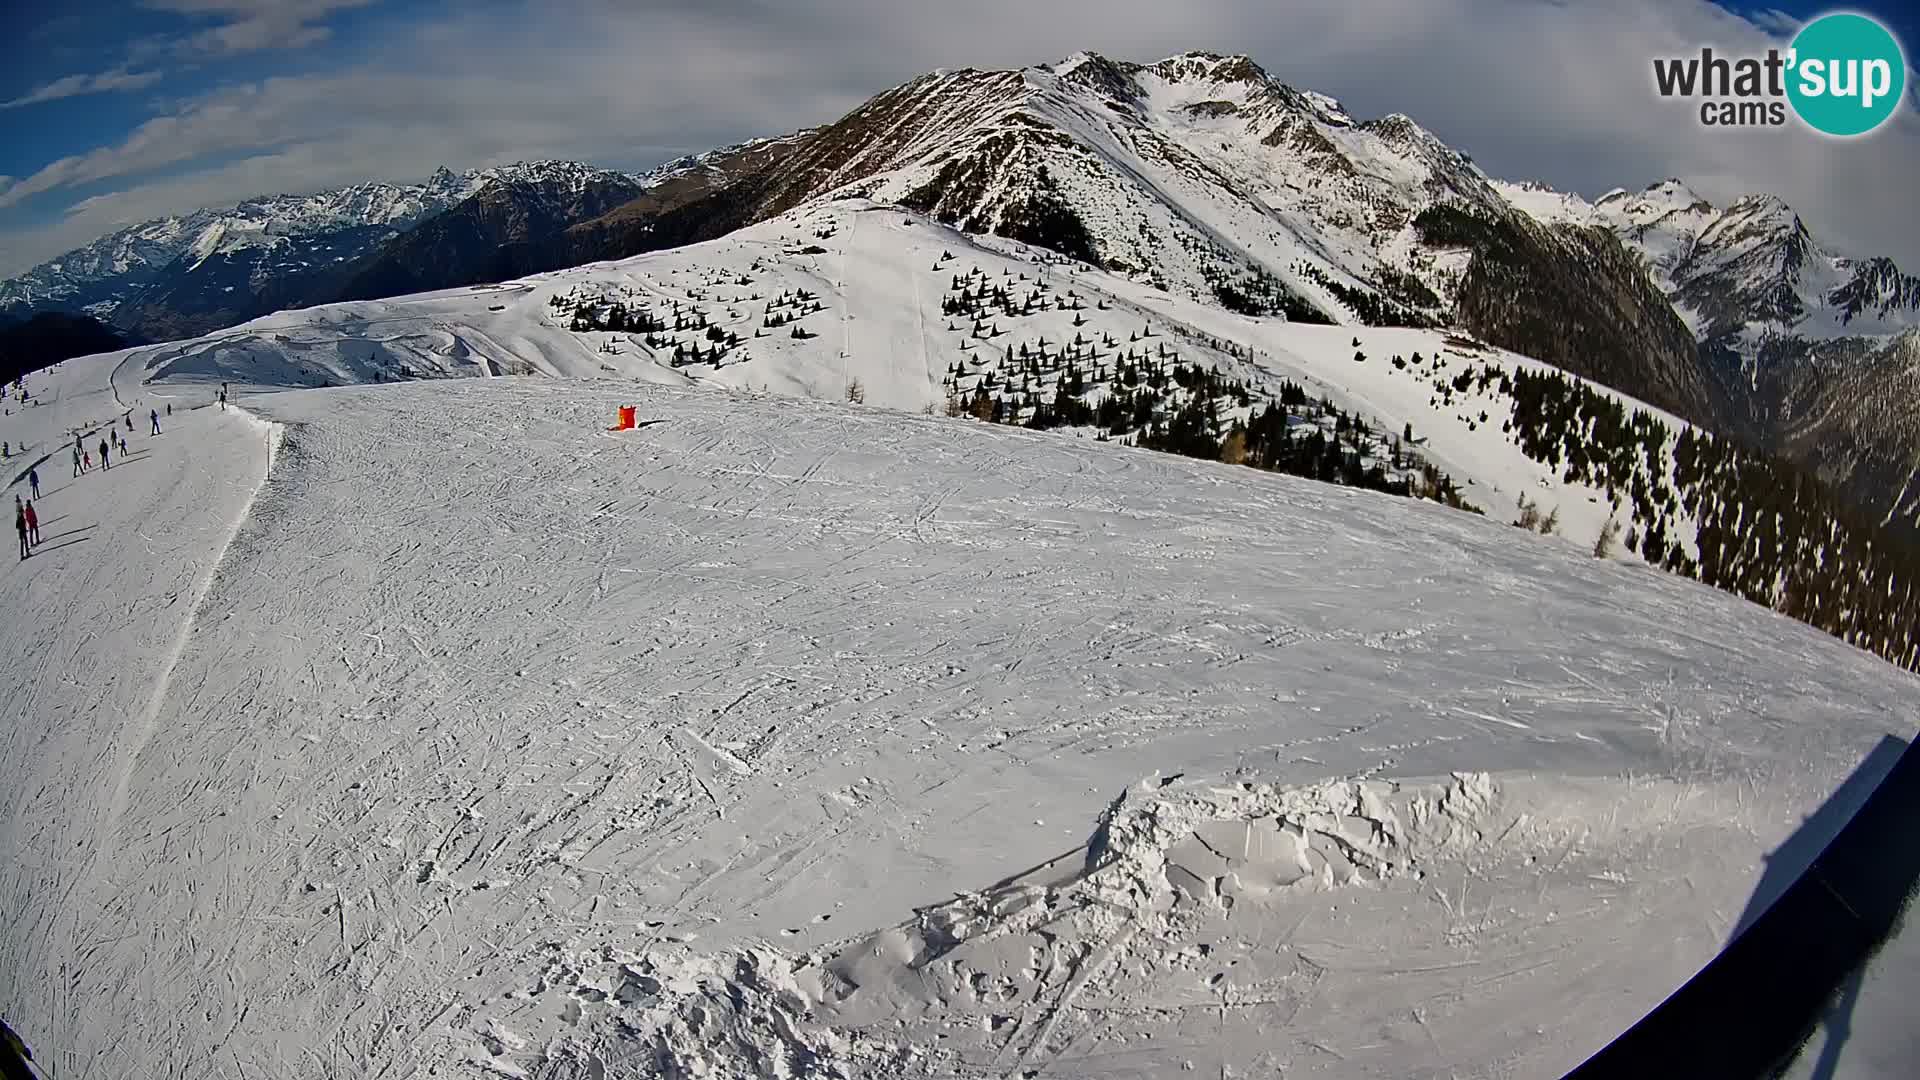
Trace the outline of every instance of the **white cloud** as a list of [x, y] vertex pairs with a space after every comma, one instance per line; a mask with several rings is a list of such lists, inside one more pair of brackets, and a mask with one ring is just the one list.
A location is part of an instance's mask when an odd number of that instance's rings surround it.
[[228, 55], [270, 49], [304, 48], [325, 40], [331, 33], [323, 21], [338, 11], [367, 6], [379, 0], [141, 0], [141, 6], [180, 15], [215, 19], [217, 25], [167, 43], [175, 52], [188, 55], [203, 54]]
[[[1890, 255], [1920, 270], [1920, 223], [1909, 214], [1906, 178], [1920, 171], [1920, 130], [1912, 113], [1868, 139], [1840, 143], [1797, 130], [1732, 133], [1702, 129], [1689, 106], [1656, 98], [1650, 85], [1652, 57], [1767, 46], [1765, 29], [1700, 0], [1608, 0], [1579, 4], [1526, 0], [1361, 0], [1285, 13], [1243, 0], [1052, 0], [985, 0], [965, 7], [935, 0], [817, 0], [804, 8], [762, 0], [673, 0], [638, 14], [616, 0], [553, 0], [516, 9], [483, 8], [409, 29], [335, 74], [277, 78], [185, 103], [118, 142], [50, 165], [0, 193], [0, 208], [52, 192], [105, 184], [110, 190], [75, 206], [69, 219], [31, 234], [0, 234], [0, 248], [16, 260], [47, 258], [108, 222], [225, 203], [272, 190], [305, 190], [370, 178], [417, 179], [442, 163], [458, 168], [547, 155], [637, 167], [679, 152], [830, 121], [875, 92], [936, 67], [1006, 67], [1053, 60], [1082, 49], [1147, 60], [1192, 48], [1249, 53], [1282, 80], [1338, 95], [1360, 116], [1404, 111], [1497, 175], [1536, 179], [1589, 194], [1679, 175], [1716, 200], [1763, 189], [1789, 200], [1824, 241], [1845, 251]], [[155, 0], [237, 22], [275, 5], [234, 0]], [[338, 4], [315, 0], [273, 25], [302, 25]]]
[[1803, 20], [1778, 9], [1767, 9], [1751, 13], [1749, 17], [1760, 29], [1770, 34], [1784, 38], [1789, 38], [1797, 33], [1803, 24]]
[[124, 65], [113, 70], [92, 74], [76, 74], [63, 77], [42, 85], [17, 98], [0, 103], [0, 110], [8, 110], [81, 95], [143, 89], [159, 81], [163, 74], [152, 70], [135, 72]]

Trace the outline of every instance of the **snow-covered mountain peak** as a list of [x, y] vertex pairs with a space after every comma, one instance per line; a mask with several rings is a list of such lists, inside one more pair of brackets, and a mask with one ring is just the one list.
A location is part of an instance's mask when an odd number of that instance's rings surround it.
[[1724, 211], [1724, 216], [1740, 218], [1755, 223], [1765, 222], [1781, 228], [1792, 229], [1804, 228], [1797, 212], [1779, 196], [1761, 193], [1753, 193], [1740, 196], [1728, 204]]
[[1106, 59], [1098, 54], [1088, 51], [1080, 51], [1072, 54], [1060, 61], [1050, 65], [1044, 65], [1057, 74], [1064, 77], [1072, 74], [1080, 68], [1089, 64], [1098, 64], [1107, 63]]
[[518, 185], [533, 184], [558, 187], [571, 191], [581, 190], [592, 184], [627, 178], [625, 174], [574, 161], [545, 159], [532, 161], [525, 161], [479, 170], [469, 175], [468, 188], [473, 189], [490, 182]]
[[1680, 179], [1671, 177], [1649, 186], [1640, 193], [1639, 199], [1650, 204], [1660, 202], [1679, 208], [1690, 207], [1707, 201]]
[[1615, 188], [1592, 203], [1529, 183], [1495, 185], [1508, 202], [1541, 221], [1598, 225], [1609, 229], [1640, 254], [1657, 283], [1698, 333], [1752, 359], [1763, 342], [1788, 334], [1820, 339], [1849, 335], [1886, 336], [1920, 324], [1920, 279], [1905, 273], [1889, 259], [1852, 259], [1822, 247], [1795, 209], [1778, 195], [1751, 192], [1719, 207], [1679, 178], [1666, 178], [1634, 193]]
[[1629, 196], [1625, 189], [1613, 189], [1594, 203], [1589, 203], [1577, 193], [1561, 191], [1547, 184], [1535, 181], [1516, 182], [1496, 180], [1490, 184], [1509, 204], [1545, 224], [1591, 225], [1595, 223], [1600, 208], [1616, 206]]
[[1468, 164], [1463, 156], [1450, 148], [1444, 142], [1403, 113], [1393, 113], [1358, 124], [1359, 129], [1370, 133], [1391, 144], [1436, 160], [1457, 164], [1464, 167]]
[[1274, 82], [1267, 72], [1249, 56], [1238, 54], [1221, 54], [1208, 51], [1190, 51], [1163, 59], [1147, 68], [1155, 75], [1169, 82], [1189, 82], [1218, 86], [1237, 84], [1264, 88]]

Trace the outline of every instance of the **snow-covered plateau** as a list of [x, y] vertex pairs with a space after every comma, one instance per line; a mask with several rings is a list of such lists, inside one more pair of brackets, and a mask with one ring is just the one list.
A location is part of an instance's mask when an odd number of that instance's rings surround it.
[[[855, 205], [792, 214], [712, 244], [493, 287], [287, 313], [205, 338], [72, 361], [28, 379], [34, 405], [9, 402], [10, 482], [38, 461], [42, 548], [0, 576], [9, 621], [0, 665], [0, 1005], [58, 1077], [779, 1077], [1552, 1076], [1578, 1064], [1716, 954], [1796, 856], [1781, 846], [1875, 747], [1913, 731], [1914, 677], [1815, 630], [1720, 592], [1555, 538], [1432, 503], [940, 414], [947, 370], [1023, 341], [1146, 330], [1208, 364], [1306, 381], [1393, 427], [1417, 414], [1430, 451], [1480, 491], [1530, 488], [1586, 504], [1467, 414], [1429, 406], [1432, 376], [1389, 366], [1388, 354], [1446, 351], [1445, 334], [1252, 321], [940, 230], [922, 218]], [[722, 364], [674, 365], [643, 334], [569, 328], [586, 293], [742, 330]], [[1034, 281], [1087, 304], [1046, 308], [988, 345], [941, 317], [955, 279]], [[73, 437], [118, 422], [131, 450], [110, 469], [69, 477]], [[770, 312], [806, 329], [748, 337]], [[247, 391], [230, 410], [213, 403], [221, 380]], [[623, 404], [640, 425], [608, 431]], [[1475, 362], [1532, 364], [1490, 349]]]

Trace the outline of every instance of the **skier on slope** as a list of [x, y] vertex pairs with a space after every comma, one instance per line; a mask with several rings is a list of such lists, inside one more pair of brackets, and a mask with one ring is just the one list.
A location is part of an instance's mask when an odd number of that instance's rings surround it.
[[22, 561], [30, 555], [28, 536], [28, 530], [23, 509], [17, 499], [16, 506], [16, 529], [19, 537], [21, 557]]
[[82, 472], [82, 451], [77, 445], [73, 450], [73, 476], [76, 478], [80, 476]]
[[157, 436], [160, 432], [159, 414], [157, 410], [150, 410], [151, 434]]
[[30, 468], [28, 475], [29, 483], [33, 498], [37, 499], [41, 497], [40, 492], [40, 488], [37, 473], [37, 468]]
[[28, 532], [30, 546], [37, 546], [40, 542], [38, 517], [31, 500], [27, 500], [24, 504], [24, 517]]
[[102, 459], [103, 469], [110, 469], [110, 457], [111, 449], [109, 443], [103, 439], [99, 445], [100, 455]]

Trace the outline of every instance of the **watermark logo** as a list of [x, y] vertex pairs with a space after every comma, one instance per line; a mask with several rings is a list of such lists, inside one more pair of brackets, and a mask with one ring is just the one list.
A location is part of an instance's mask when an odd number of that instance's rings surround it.
[[1710, 127], [1777, 127], [1786, 125], [1790, 111], [1815, 130], [1829, 136], [1852, 137], [1875, 131], [1892, 117], [1906, 93], [1907, 63], [1898, 41], [1884, 25], [1865, 15], [1841, 13], [1824, 15], [1803, 26], [1786, 51], [1768, 49], [1764, 56], [1724, 56], [1704, 47], [1698, 57], [1656, 58], [1653, 62], [1656, 89], [1661, 97], [1699, 99], [1699, 122]]

